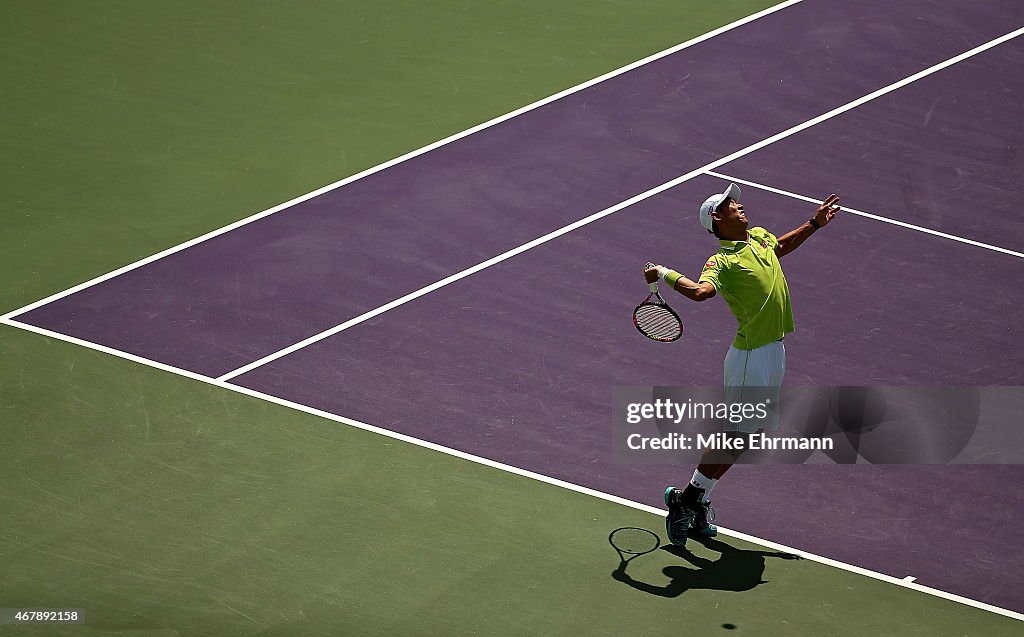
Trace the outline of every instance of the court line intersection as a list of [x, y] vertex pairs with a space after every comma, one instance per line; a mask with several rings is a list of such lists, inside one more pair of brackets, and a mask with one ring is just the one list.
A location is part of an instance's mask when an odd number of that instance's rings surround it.
[[166, 257], [344, 186], [516, 117], [658, 60], [796, 4], [803, 0], [788, 0], [783, 2], [626, 65], [467, 129], [380, 164], [307, 193], [212, 231], [51, 295], [25, 306], [0, 315], [0, 319], [10, 318], [32, 310]]
[[[229, 380], [329, 337], [424, 295], [563, 235], [670, 189], [733, 161], [844, 113], [1010, 40], [1024, 34], [1023, 27], [948, 59], [808, 120], [691, 171], [619, 203], [461, 271], [363, 314], [353, 318], [220, 376], [218, 380]], [[893, 223], [897, 222], [864, 213], [860, 214]], [[953, 236], [928, 231], [949, 238]], [[914, 229], [926, 230], [915, 225]]]

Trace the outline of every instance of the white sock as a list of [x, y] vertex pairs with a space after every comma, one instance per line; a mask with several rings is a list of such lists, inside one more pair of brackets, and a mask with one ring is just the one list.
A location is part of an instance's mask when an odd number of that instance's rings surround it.
[[690, 484], [703, 490], [701, 502], [708, 502], [710, 499], [710, 494], [715, 485], [717, 484], [718, 480], [709, 478], [700, 473], [698, 470], [695, 470], [692, 478]]

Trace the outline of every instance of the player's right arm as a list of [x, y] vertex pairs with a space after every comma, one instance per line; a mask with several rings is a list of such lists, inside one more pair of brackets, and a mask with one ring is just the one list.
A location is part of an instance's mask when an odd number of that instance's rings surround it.
[[715, 286], [709, 282], [695, 282], [682, 275], [663, 266], [649, 263], [645, 270], [645, 279], [650, 285], [660, 278], [665, 280], [673, 289], [686, 297], [698, 302], [707, 300], [715, 296], [716, 292]]

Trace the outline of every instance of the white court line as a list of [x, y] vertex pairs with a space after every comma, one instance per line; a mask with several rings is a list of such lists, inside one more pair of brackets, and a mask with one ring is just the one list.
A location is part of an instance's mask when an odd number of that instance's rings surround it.
[[513, 118], [660, 59], [758, 19], [798, 3], [803, 0], [788, 0], [779, 4], [740, 19], [682, 43], [557, 93], [413, 151], [253, 215], [87, 281], [2, 315], [0, 319], [11, 318], [163, 258], [333, 190]]
[[[98, 351], [244, 395], [386, 437], [438, 452], [488, 467], [659, 516], [665, 516], [665, 510], [486, 458], [427, 441], [260, 392], [114, 349], [6, 318], [0, 316], [0, 323]], [[921, 585], [907, 578], [902, 579], [815, 554], [740, 532], [718, 527], [722, 534], [779, 551], [791, 553], [815, 562], [936, 597], [1024, 622], [1024, 614]]]
[[[934, 230], [926, 227], [920, 226], [842, 206], [840, 210], [844, 212], [918, 231], [924, 233], [944, 238], [1014, 256], [1024, 258], [1024, 253]], [[731, 176], [715, 171], [707, 171], [706, 174], [726, 180], [819, 205], [824, 201]]]
[[1024, 34], [1024, 27], [1014, 31], [905, 78], [733, 153], [617, 204], [452, 275], [294, 344], [220, 376], [218, 380], [229, 380], [338, 333], [401, 305], [563, 235], [658, 194], [700, 175], [709, 173], [714, 169], [850, 110], [1014, 38]]

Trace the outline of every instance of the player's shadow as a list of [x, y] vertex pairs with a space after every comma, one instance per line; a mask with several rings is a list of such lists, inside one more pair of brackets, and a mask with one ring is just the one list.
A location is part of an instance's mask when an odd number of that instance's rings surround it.
[[622, 566], [612, 573], [613, 578], [638, 590], [654, 595], [671, 598], [679, 596], [689, 590], [700, 589], [740, 592], [751, 590], [768, 581], [762, 579], [767, 557], [794, 560], [803, 559], [797, 555], [782, 552], [740, 549], [714, 538], [691, 537], [689, 541], [699, 543], [708, 549], [721, 553], [717, 561], [701, 557], [684, 548], [666, 546], [660, 549], [685, 560], [695, 568], [678, 565], [665, 566], [662, 571], [669, 579], [667, 584], [655, 584], [636, 580], [630, 576]]

